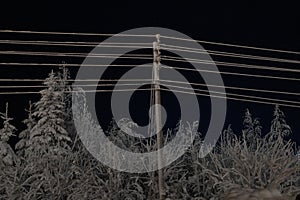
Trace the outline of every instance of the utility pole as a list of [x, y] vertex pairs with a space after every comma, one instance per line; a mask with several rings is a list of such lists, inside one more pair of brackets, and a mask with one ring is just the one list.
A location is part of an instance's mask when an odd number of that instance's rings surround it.
[[155, 99], [154, 97], [155, 113], [155, 132], [157, 135], [157, 141], [158, 163], [158, 180], [159, 198], [160, 200], [164, 200], [166, 196], [165, 189], [164, 177], [164, 173], [162, 168], [163, 164], [163, 154], [162, 150], [163, 144], [163, 135], [161, 125], [161, 113], [160, 106], [159, 106], [161, 102], [160, 91], [159, 79], [160, 57], [160, 36], [158, 33], [156, 36], [156, 40], [153, 44], [153, 54], [154, 58], [153, 63], [153, 81], [154, 87], [155, 93], [154, 91]]

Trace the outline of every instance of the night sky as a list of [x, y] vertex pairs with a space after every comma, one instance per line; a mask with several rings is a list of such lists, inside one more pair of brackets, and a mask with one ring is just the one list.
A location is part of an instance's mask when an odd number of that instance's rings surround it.
[[[300, 13], [297, 6], [287, 2], [263, 4], [259, 1], [242, 1], [229, 3], [224, 1], [205, 3], [199, 0], [197, 4], [184, 1], [177, 3], [173, 1], [166, 2], [142, 1], [129, 3], [124, 1], [110, 3], [102, 1], [98, 5], [87, 1], [64, 3], [45, 2], [33, 3], [25, 1], [6, 4], [1, 2], [0, 11], [0, 29], [43, 31], [102, 33], [118, 33], [133, 28], [152, 26], [174, 29], [195, 39], [261, 47], [296, 51], [300, 51], [300, 29], [299, 25]], [[232, 123], [232, 128], [237, 132], [241, 130], [242, 122], [242, 117], [246, 108], [250, 109], [254, 117], [260, 117], [264, 132], [268, 132], [272, 118], [274, 106], [261, 104], [234, 101], [228, 100], [227, 120], [225, 126]], [[232, 86], [295, 92], [300, 92], [300, 84], [296, 81], [290, 81], [222, 75], [225, 85]], [[12, 123], [23, 129], [19, 122], [27, 116], [24, 110], [27, 106], [28, 100], [37, 101], [38, 95], [11, 95], [7, 96], [1, 95], [0, 100], [0, 109], [4, 111], [4, 105], [7, 100], [10, 104], [10, 115], [16, 119]], [[51, 69], [47, 68], [27, 67], [1, 67], [0, 74], [1, 78], [45, 78]], [[70, 41], [101, 41], [106, 38], [69, 37], [6, 34], [0, 33], [0, 39], [45, 40]], [[236, 49], [202, 44], [206, 49], [256, 55], [300, 60], [300, 56], [251, 50]], [[300, 144], [300, 109], [285, 107], [280, 107], [286, 115], [287, 122], [293, 128], [291, 138]], [[266, 62], [224, 58], [212, 56], [213, 59], [219, 61], [234, 62], [300, 69], [300, 64]], [[64, 61], [68, 63], [69, 59], [24, 57], [0, 56], [1, 62], [13, 62], [17, 59], [21, 62], [52, 62], [60, 63]], [[279, 76], [300, 78], [299, 74], [295, 73], [276, 72], [261, 70], [244, 70], [233, 68], [228, 69], [219, 67], [220, 71], [225, 71]], [[261, 93], [259, 96], [299, 101], [299, 97], [273, 95]], [[1, 49], [10, 50], [17, 49], [27, 51], [39, 51], [40, 49], [1, 45]], [[92, 49], [78, 50], [73, 48], [64, 51], [88, 52]], [[238, 92], [242, 94], [257, 95], [250, 92]], [[103, 97], [104, 106], [110, 102]], [[79, 59], [75, 61], [80, 63], [84, 60]], [[72, 70], [72, 76], [77, 72]], [[132, 117], [138, 120], [140, 117]]]

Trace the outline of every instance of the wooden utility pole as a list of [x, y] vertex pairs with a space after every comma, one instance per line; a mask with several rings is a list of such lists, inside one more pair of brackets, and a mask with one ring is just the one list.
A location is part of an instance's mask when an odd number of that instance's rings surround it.
[[164, 177], [164, 173], [162, 168], [163, 164], [163, 154], [162, 150], [163, 144], [163, 135], [161, 125], [161, 113], [160, 106], [159, 106], [161, 102], [160, 93], [159, 77], [160, 57], [160, 36], [158, 33], [156, 36], [156, 40], [153, 44], [153, 54], [154, 58], [153, 63], [153, 78], [155, 101], [154, 100], [155, 110], [155, 132], [157, 135], [157, 142], [158, 162], [158, 180], [159, 198], [160, 200], [164, 200], [166, 196], [165, 189]]

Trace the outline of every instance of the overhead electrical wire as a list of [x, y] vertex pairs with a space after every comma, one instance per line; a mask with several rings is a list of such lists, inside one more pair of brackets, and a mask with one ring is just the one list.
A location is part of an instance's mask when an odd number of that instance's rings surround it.
[[285, 103], [300, 104], [300, 102], [285, 100], [272, 98], [268, 98], [256, 96], [246, 95], [237, 94], [226, 92], [227, 93], [216, 91], [209, 91], [201, 89], [191, 88], [179, 86], [170, 85], [168, 84], [164, 84], [164, 86], [177, 88], [182, 89], [198, 91], [202, 92], [206, 92], [218, 94], [227, 95], [237, 96], [239, 97], [250, 98], [270, 101], [276, 101]]
[[110, 37], [108, 36], [125, 37], [155, 37], [155, 35], [143, 34], [120, 34], [102, 33], [85, 33], [67, 32], [59, 32], [41, 31], [29, 31], [11, 30], [0, 30], [0, 33], [10, 33], [27, 34], [33, 34], [50, 35], [64, 35], [89, 36], [103, 36]]
[[214, 42], [202, 40], [187, 39], [185, 38], [176, 37], [164, 35], [160, 35], [160, 38], [163, 39], [163, 38], [168, 39], [184, 41], [191, 42], [196, 42], [200, 43], [213, 45], [230, 47], [246, 49], [250, 49], [264, 51], [275, 52], [280, 53], [295, 54], [300, 55], [300, 52], [287, 50], [283, 50], [271, 48], [256, 47], [252, 46], [244, 45], [231, 44], [219, 42]]
[[183, 91], [174, 89], [170, 90], [170, 89], [161, 88], [160, 90], [165, 91], [169, 91], [181, 93], [194, 95], [201, 96], [207, 96], [213, 98], [219, 98], [232, 100], [246, 102], [255, 103], [271, 105], [276, 105], [290, 107], [296, 108], [300, 108], [300, 105], [294, 105], [279, 103], [268, 102], [264, 101], [254, 100], [246, 99], [231, 97], [223, 96], [213, 95], [205, 94], [197, 92], [195, 92]]
[[23, 40], [0, 40], [0, 44], [19, 45], [28, 45], [47, 46], [58, 46], [77, 47], [95, 47], [99, 45], [120, 45], [118, 46], [125, 45], [152, 45], [152, 43], [148, 43], [132, 42], [86, 42], [66, 41], [62, 41], [64, 42], [58, 41], [41, 41]]
[[[137, 91], [147, 91], [151, 89], [147, 89], [139, 88], [137, 89], [118, 89], [110, 90], [106, 89], [100, 90], [83, 90], [83, 92], [97, 92], [95, 93], [102, 92], [120, 92]], [[13, 94], [11, 95], [18, 94], [41, 94], [41, 92], [37, 91], [19, 91], [15, 92], [0, 92], [0, 95], [6, 95]], [[63, 93], [72, 93], [79, 92], [81, 91], [66, 91]]]
[[[243, 98], [229, 97], [225, 95], [221, 96], [219, 95], [215, 95], [207, 94], [196, 92], [183, 91], [181, 90], [160, 88], [161, 91], [177, 92], [182, 93], [195, 95], [200, 96], [207, 96], [213, 98], [220, 98], [233, 100], [240, 101], [255, 103], [265, 104], [272, 105], [276, 105], [289, 107], [300, 108], [300, 105], [287, 104], [283, 103], [273, 102], [263, 101], [248, 99]], [[138, 91], [147, 91], [152, 90], [151, 88], [143, 89], [137, 88], [139, 89], [121, 89], [107, 90], [109, 89], [103, 90], [85, 90], [82, 92], [96, 92], [94, 93], [103, 92], [119, 92]], [[0, 95], [4, 95], [12, 94], [10, 95], [25, 94], [40, 94], [40, 92], [28, 91], [30, 92], [21, 91], [23, 92], [0, 92]], [[65, 91], [65, 93], [70, 93], [79, 92], [81, 91]], [[277, 100], [273, 100], [271, 101], [275, 101]]]
[[[110, 47], [112, 46], [120, 48], [122, 47], [131, 48], [146, 48], [149, 46], [141, 46], [139, 45], [153, 45], [150, 43], [125, 43], [127, 42], [119, 43], [113, 43], [105, 42], [101, 43], [93, 42], [69, 42], [47, 41], [35, 41], [7, 40], [0, 40], [0, 44], [8, 44], [31, 45], [39, 45], [46, 46], [50, 45], [61, 46], [70, 46], [68, 47], [74, 46], [78, 47], [83, 46], [89, 47], [94, 47], [100, 44], [102, 45], [98, 46], [99, 47]], [[206, 54], [221, 56], [229, 57], [233, 57], [249, 59], [262, 60], [268, 61], [279, 62], [295, 63], [299, 64], [300, 62], [300, 61], [296, 60], [276, 58], [263, 56], [257, 56], [246, 54], [233, 53], [229, 52], [217, 51], [208, 50], [186, 47], [179, 46], [175, 45], [164, 44], [160, 44], [162, 48], [161, 49], [163, 50], [180, 51], [193, 53]]]
[[204, 84], [192, 82], [186, 82], [180, 81], [168, 80], [160, 79], [160, 82], [164, 82], [173, 83], [182, 84], [189, 85], [187, 84], [199, 86], [212, 87], [228, 89], [239, 90], [244, 91], [261, 92], [267, 93], [278, 94], [291, 95], [300, 96], [300, 93], [290, 92], [283, 91], [279, 91], [263, 89], [257, 89], [241, 87], [225, 86], [216, 85], [208, 84]]
[[300, 79], [299, 78], [285, 77], [272, 76], [264, 75], [246, 74], [245, 73], [229, 72], [217, 71], [209, 70], [195, 69], [179, 67], [162, 66], [161, 68], [170, 69], [174, 69], [190, 71], [195, 71], [209, 73], [223, 74], [226, 75], [243, 76], [249, 77], [262, 78], [274, 79], [283, 80], [296, 81], [300, 81]]
[[152, 57], [132, 56], [126, 56], [126, 53], [125, 56], [117, 54], [117, 55], [104, 54], [86, 53], [72, 53], [54, 52], [45, 52], [27, 51], [0, 51], [0, 54], [11, 55], [17, 55], [36, 56], [41, 56], [60, 57], [77, 57], [84, 58], [88, 57], [103, 58], [115, 58], [138, 59], [152, 59]]
[[[242, 87], [224, 86], [208, 84], [205, 84], [190, 82], [176, 81], [172, 80], [160, 79], [160, 82], [164, 84], [167, 83], [189, 85], [199, 86], [210, 87], [220, 88], [227, 89], [238, 90], [245, 91], [260, 92], [276, 94], [291, 95], [296, 96], [300, 96], [300, 93], [292, 92], [281, 91], [256, 89], [252, 88]], [[103, 83], [97, 84], [73, 84], [72, 87], [76, 86], [79, 87], [84, 87], [103, 86], [125, 86], [132, 85], [134, 86], [146, 84], [154, 84], [151, 82], [142, 82], [140, 83], [130, 83], [112, 84]], [[3, 86], [0, 86], [0, 88], [43, 88], [48, 87], [45, 85], [7, 85]], [[116, 82], [118, 80], [112, 80]], [[126, 82], [128, 81], [126, 80], [122, 80]], [[185, 87], [185, 88], [189, 89], [186, 87]], [[147, 79], [150, 80], [152, 79]], [[176, 86], [175, 84], [174, 87]]]
[[[193, 90], [199, 92], [210, 92], [208, 93], [227, 95], [236, 96], [246, 98], [250, 98], [262, 100], [266, 101], [280, 102], [285, 103], [300, 104], [300, 102], [293, 101], [280, 99], [274, 98], [267, 98], [258, 96], [248, 95], [244, 95], [233, 93], [231, 93], [227, 92], [227, 93], [216, 91], [209, 91], [201, 89], [191, 88], [173, 85], [168, 85], [170, 84], [163, 83], [163, 86], [171, 87], [180, 89], [189, 90]], [[94, 85], [96, 84], [86, 85], [71, 85], [74, 86], [79, 87], [98, 86], [118, 86], [116, 87], [123, 86], [138, 86], [144, 84], [150, 84], [151, 86], [151, 94], [153, 94], [153, 91], [152, 84], [148, 82], [149, 83], [139, 83], [117, 84], [119, 85], [111, 84], [100, 84]], [[44, 88], [48, 86], [34, 85], [36, 86], [0, 86], [0, 88], [39, 88], [43, 87]], [[116, 91], [120, 91], [118, 90], [120, 89], [115, 89], [113, 90], [94, 90], [97, 91], [112, 91], [110, 92]], [[5, 92], [4, 94], [20, 94], [17, 92]], [[152, 105], [153, 101], [152, 96], [154, 95], [150, 95], [150, 105]], [[25, 92], [25, 94], [29, 93], [31, 92]], [[163, 80], [162, 80], [162, 82], [167, 82]], [[93, 91], [91, 90], [85, 90], [88, 91]], [[33, 92], [36, 93], [41, 93], [39, 92]], [[123, 90], [119, 90], [121, 91], [123, 91]], [[3, 94], [4, 93], [0, 93], [1, 94]], [[133, 91], [135, 90], [134, 88]]]
[[[136, 86], [140, 86], [142, 84], [150, 84], [152, 83], [143, 82], [141, 83], [129, 83], [115, 84], [77, 84], [71, 85], [69, 86], [76, 87], [82, 87], [105, 86]], [[8, 85], [0, 85], [0, 89], [11, 88], [41, 88], [45, 88], [48, 86], [44, 85]]]
[[[261, 60], [267, 61], [280, 62], [293, 63], [300, 64], [300, 61], [297, 60], [285, 59], [271, 57], [261, 56], [257, 56], [246, 54], [233, 53], [227, 52], [217, 51], [207, 50], [207, 51], [199, 49], [183, 47], [179, 46], [171, 45], [161, 44], [162, 48], [160, 49], [165, 50], [181, 51], [185, 52], [196, 53], [208, 55], [214, 55], [226, 57], [232, 57], [248, 59]], [[172, 48], [167, 48], [170, 47]], [[178, 48], [173, 48], [176, 47]]]
[[[64, 81], [69, 82], [139, 82], [148, 81], [152, 81], [152, 79], [69, 79]], [[27, 79], [9, 78], [0, 78], [0, 83], [1, 81], [4, 82], [43, 82], [46, 80], [44, 79]]]
[[[91, 36], [103, 36], [110, 37], [108, 36], [125, 37], [151, 37], [155, 38], [155, 35], [147, 34], [121, 34], [101, 33], [85, 33], [65, 32], [59, 32], [51, 31], [53, 32], [47, 31], [30, 31], [10, 30], [0, 30], [0, 33], [10, 33], [27, 34], [31, 34], [52, 35], [64, 35]], [[162, 38], [168, 39], [184, 41], [191, 42], [195, 42], [206, 44], [222, 46], [238, 48], [250, 49], [264, 51], [276, 52], [281, 53], [296, 54], [300, 55], [300, 52], [270, 48], [257, 47], [245, 45], [231, 44], [219, 42], [214, 42], [202, 40], [198, 40], [183, 38], [165, 35], [160, 35], [161, 40]]]
[[[61, 66], [70, 67], [133, 67], [137, 66], [133, 64], [132, 65], [128, 64], [112, 64], [108, 65], [102, 64], [87, 64], [63, 63], [57, 64], [59, 63], [0, 63], [0, 65], [11, 66], [47, 66], [52, 66], [63, 67]], [[138, 67], [151, 67], [153, 66], [148, 64], [144, 64], [142, 65], [138, 65]]]
[[256, 69], [267, 70], [276, 71], [295, 72], [299, 73], [300, 71], [300, 69], [293, 69], [287, 68], [273, 67], [261, 65], [242, 64], [240, 63], [223, 62], [215, 61], [211, 61], [199, 59], [189, 58], [182, 58], [171, 56], [161, 56], [162, 60], [175, 61], [187, 63], [189, 62], [192, 63], [198, 63], [202, 64], [215, 65], [224, 66], [241, 68]]
[[[232, 100], [266, 104], [279, 105], [300, 108], [300, 105], [294, 105], [299, 103], [295, 101], [240, 94], [215, 91], [208, 91], [213, 94], [204, 94], [199, 92], [209, 92], [205, 90], [175, 85], [164, 84], [164, 86], [176, 88], [179, 90], [172, 89], [171, 91], [181, 93], [208, 96], [214, 98], [224, 98]], [[219, 56], [228, 57], [285, 63], [300, 64], [300, 61], [296, 60], [278, 58], [263, 56], [208, 50], [207, 51], [199, 49], [187, 47], [165, 44], [160, 44], [161, 50], [180, 51], [194, 53], [207, 54]], [[113, 58], [136, 59], [153, 59], [153, 55], [147, 54], [126, 54], [121, 57], [117, 54], [76, 53], [50, 52], [17, 51], [0, 51], [0, 54], [7, 55], [45, 56], [58, 57], [86, 57]], [[204, 60], [193, 58], [179, 58], [172, 56], [166, 56], [162, 55], [163, 60], [181, 62], [192, 62], [204, 64], [209, 64], [241, 68], [267, 70], [298, 73], [300, 70], [280, 67], [273, 67], [262, 65], [255, 65], [236, 63]], [[34, 34], [49, 35], [98, 36], [139, 37], [151, 37], [155, 38], [155, 35], [123, 34], [82, 33], [50, 32], [27, 31], [0, 30], [0, 33]], [[249, 74], [234, 72], [229, 72], [200, 69], [195, 69], [180, 67], [162, 65], [161, 68], [193, 71], [211, 73], [259, 78], [266, 78], [282, 80], [296, 81], [300, 81], [300, 78], [285, 77], [254, 74]], [[267, 48], [249, 46], [188, 39], [176, 37], [161, 35], [161, 38], [191, 42], [195, 41], [200, 43], [237, 48], [251, 49], [256, 50], [292, 54], [300, 55], [300, 52]], [[49, 41], [44, 41], [0, 40], [0, 44], [33, 45], [38, 45], [45, 46], [49, 45], [58, 46], [87, 46], [85, 47], [98, 45], [98, 42], [71, 42]], [[197, 83], [186, 83], [178, 81], [168, 80], [160, 80], [162, 83], [165, 82], [181, 84], [187, 84], [228, 89], [246, 91], [261, 92], [265, 92], [277, 94], [294, 95], [298, 96], [300, 93], [270, 90], [225, 86], [210, 85]], [[113, 43], [104, 43], [99, 46], [106, 48], [152, 48], [151, 43], [133, 43], [127, 42]], [[12, 63], [1, 62], [0, 65], [15, 66], [86, 66], [80, 64], [30, 63], [22, 63], [18, 62]], [[124, 83], [117, 86], [123, 86], [147, 84], [151, 84], [151, 88], [147, 89], [125, 89], [103, 90], [85, 90], [85, 92], [106, 92], [150, 90], [152, 95], [153, 92], [152, 83]], [[130, 79], [126, 80], [108, 79], [105, 80], [91, 79], [79, 80], [65, 80], [68, 82], [99, 82], [103, 81], [124, 82], [135, 82], [152, 81], [152, 79]], [[0, 79], [3, 82], [43, 82], [45, 79]], [[112, 86], [115, 84], [99, 84], [95, 85], [91, 84], [74, 84], [74, 86], [82, 87], [97, 86]], [[27, 92], [0, 92], [0, 94], [40, 94], [40, 92], [29, 91]], [[47, 87], [45, 86], [31, 86], [25, 85], [23, 86], [0, 86], [0, 88], [20, 88]], [[107, 65], [94, 64], [90, 65], [86, 64], [87, 66], [103, 67]], [[109, 65], [114, 66], [132, 67], [135, 65]], [[160, 88], [160, 90], [170, 91], [169, 89]], [[152, 67], [152, 65], [143, 65], [143, 67]], [[194, 92], [185, 91], [183, 90], [194, 90]], [[150, 94], [150, 106], [152, 97]]]

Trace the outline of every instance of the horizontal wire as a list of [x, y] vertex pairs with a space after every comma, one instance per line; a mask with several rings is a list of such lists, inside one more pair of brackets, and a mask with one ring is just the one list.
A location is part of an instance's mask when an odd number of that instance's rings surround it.
[[[190, 94], [200, 96], [206, 96], [214, 98], [220, 98], [234, 100], [248, 102], [273, 105], [285, 106], [289, 107], [300, 108], [300, 106], [280, 103], [275, 103], [263, 101], [254, 100], [237, 98], [231, 97], [222, 96], [205, 94], [196, 92], [190, 92], [178, 90], [171, 89], [173, 90], [168, 89], [160, 88], [161, 91], [169, 91], [182, 93], [186, 94]], [[148, 89], [125, 89], [107, 90], [85, 90], [82, 92], [119, 92], [138, 91], [146, 91], [153, 90], [150, 88]], [[15, 94], [15, 95], [20, 94], [42, 94], [39, 92], [34, 92], [30, 91], [32, 92], [0, 92], [0, 95]], [[69, 91], [68, 93], [81, 92], [79, 91]]]
[[214, 95], [205, 94], [201, 93], [184, 91], [172, 89], [173, 90], [162, 88], [160, 88], [160, 90], [165, 91], [169, 91], [181, 93], [194, 95], [201, 96], [206, 96], [214, 98], [219, 98], [233, 100], [245, 102], [258, 103], [260, 104], [275, 105], [283, 106], [296, 108], [300, 108], [300, 105], [292, 105], [280, 103], [274, 103], [270, 102], [262, 101], [255, 100], [245, 99], [230, 97]]
[[300, 55], [300, 52], [293, 51], [287, 50], [282, 50], [270, 48], [255, 47], [253, 46], [244, 45], [230, 44], [218, 42], [213, 42], [202, 40], [197, 40], [182, 38], [170, 36], [162, 35], [160, 35], [160, 38], [162, 38], [176, 40], [191, 42], [195, 42], [207, 44], [223, 46], [238, 48], [251, 49], [263, 51], [277, 52], [280, 53], [295, 54]]
[[261, 97], [248, 95], [244, 95], [232, 93], [226, 92], [210, 91], [205, 90], [201, 89], [197, 89], [185, 87], [177, 86], [166, 84], [164, 84], [164, 86], [173, 87], [181, 89], [191, 90], [203, 92], [206, 92], [218, 94], [229, 95], [241, 97], [248, 98], [258, 99], [263, 100], [272, 101], [276, 101], [285, 103], [300, 104], [300, 102], [298, 102], [287, 100], [271, 98]]
[[[114, 58], [135, 59], [152, 59], [152, 55], [150, 54], [141, 54], [141, 57], [139, 57], [139, 54], [128, 54], [128, 56], [113, 56], [119, 54], [79, 54], [55, 53], [47, 54], [50, 52], [20, 52], [10, 51], [8, 52], [4, 52], [5, 55], [6, 54], [30, 55], [54, 56], [78, 57], [87, 57], [85, 56], [104, 58]], [[190, 62], [206, 64], [215, 64], [223, 66], [229, 66], [243, 68], [256, 69], [260, 69], [278, 71], [296, 72], [300, 72], [300, 70], [294, 69], [289, 69], [283, 68], [273, 67], [258, 65], [252, 65], [237, 63], [221, 62], [215, 61], [217, 62], [208, 61], [199, 59], [187, 58], [184, 61], [183, 59], [171, 56], [160, 56], [166, 60], [172, 61], [185, 62]], [[47, 66], [47, 65], [51, 66], [56, 65], [62, 65], [60, 64], [43, 64], [45, 63], [37, 64], [30, 64], [12, 63], [14, 64], [6, 63], [0, 63], [0, 65], [43, 65]], [[82, 66], [84, 65], [74, 64], [65, 64], [65, 66]], [[90, 66], [102, 66], [100, 65], [87, 65]], [[0, 51], [0, 54], [3, 54], [3, 52]]]
[[[195, 59], [188, 58], [185, 60], [171, 56], [160, 56], [164, 59], [170, 61], [186, 62], [190, 62], [204, 64], [218, 65], [223, 66], [234, 67], [252, 69], [258, 69], [265, 70], [278, 71], [295, 72], [299, 74], [300, 70], [294, 69], [289, 69], [283, 68], [273, 67], [258, 65], [252, 65], [236, 63], [218, 62], [219, 61], [214, 62], [210, 62], [205, 60]], [[0, 63], [0, 65], [15, 66], [77, 66], [77, 67], [81, 66], [86, 67], [84, 66], [97, 67], [103, 66], [106, 67], [110, 66], [123, 67], [131, 67], [136, 65], [131, 65], [113, 64], [109, 65], [93, 64], [73, 64], [67, 63], [69, 64], [57, 63], [11, 63], [3, 62], [5, 63]], [[143, 65], [139, 65], [139, 67], [150, 67], [150, 64], [149, 66]], [[136, 58], [134, 57], [129, 57], [132, 58]], [[134, 54], [137, 55], [139, 54]], [[148, 54], [143, 54], [146, 55]]]
[[[195, 53], [206, 54], [208, 53], [212, 55], [224, 56], [235, 57], [251, 59], [262, 60], [272, 61], [279, 62], [284, 62], [295, 63], [299, 64], [300, 62], [300, 61], [287, 59], [273, 58], [272, 57], [258, 56], [243, 54], [232, 53], [228, 52], [216, 51], [207, 50], [207, 51], [200, 49], [185, 47], [173, 45], [161, 44], [159, 45], [163, 47], [162, 49], [168, 50], [183, 51]], [[99, 45], [100, 43], [92, 42], [68, 42], [46, 41], [32, 41], [10, 40], [0, 40], [0, 44], [19, 44], [40, 45], [49, 45], [70, 46], [88, 46], [95, 47], [95, 45]], [[119, 45], [125, 44], [146, 45], [151, 44], [152, 46], [152, 43], [108, 43], [103, 42], [101, 45], [109, 45], [114, 45], [112, 44]], [[117, 46], [120, 47], [124, 47], [122, 46]]]
[[[56, 35], [68, 35], [89, 36], [107, 36], [128, 37], [155, 37], [155, 35], [137, 34], [121, 34], [101, 33], [81, 33], [67, 32], [63, 32], [35, 31], [28, 31], [8, 30], [0, 30], [0, 33], [10, 33], [31, 34], [35, 34]], [[253, 46], [244, 45], [230, 44], [218, 42], [214, 42], [202, 40], [197, 40], [182, 38], [170, 36], [162, 35], [159, 36], [162, 38], [177, 40], [193, 42], [197, 41], [196, 42], [208, 44], [217, 45], [230, 47], [241, 48], [251, 49], [265, 51], [278, 52], [283, 53], [296, 54], [300, 55], [300, 52], [286, 50], [282, 50], [270, 48], [255, 47]]]
[[261, 75], [248, 74], [232, 72], [213, 71], [209, 70], [193, 69], [179, 67], [175, 67], [165, 66], [164, 65], [160, 67], [162, 68], [171, 69], [177, 69], [181, 70], [194, 71], [210, 73], [223, 74], [227, 75], [244, 76], [248, 77], [263, 78], [276, 79], [283, 80], [296, 81], [300, 81], [300, 79], [296, 78], [284, 77], [273, 76]]
[[73, 66], [82, 67], [80, 66], [85, 67], [136, 67], [134, 66], [143, 67], [154, 67], [151, 65], [145, 64], [141, 65], [137, 65], [121, 64], [112, 64], [108, 65], [98, 64], [73, 64], [67, 63], [69, 64], [59, 63], [60, 64], [56, 63], [0, 63], [0, 65], [15, 66], [55, 66], [62, 67], [60, 66], [71, 67]]
[[[155, 35], [135, 34], [121, 34], [101, 33], [81, 33], [67, 32], [63, 32], [35, 31], [28, 31], [8, 30], [0, 30], [0, 33], [12, 33], [31, 34], [35, 34], [56, 35], [68, 35], [89, 36], [108, 36], [129, 37], [155, 37]], [[252, 49], [264, 51], [268, 51], [284, 53], [296, 54], [300, 55], [300, 52], [285, 50], [283, 50], [268, 48], [257, 47], [244, 45], [230, 44], [218, 42], [214, 42], [202, 40], [197, 40], [182, 38], [170, 36], [162, 35], [159, 36], [162, 38], [185, 41], [194, 42], [204, 43], [208, 44], [224, 46], [230, 47], [241, 48]]]
[[64, 42], [56, 41], [42, 41], [18, 40], [0, 40], [0, 44], [19, 45], [28, 45], [47, 46], [65, 46], [72, 47], [70, 46], [77, 47], [94, 47], [100, 45], [137, 45], [152, 45], [152, 43], [143, 43], [135, 42], [137, 43], [123, 42], [74, 42], [68, 41]]
[[[111, 54], [103, 54], [85, 53], [71, 53], [53, 52], [43, 52], [25, 51], [0, 51], [0, 54], [11, 55], [20, 55], [37, 56], [41, 56], [60, 57], [82, 57], [84, 58], [88, 56], [88, 57], [103, 58], [117, 58], [136, 59], [153, 59], [152, 57], [148, 57], [144, 56], [145, 57], [131, 56], [119, 56], [120, 55], [118, 54], [114, 54], [118, 56], [115, 56]], [[136, 55], [138, 55], [137, 53]], [[145, 55], [144, 53], [143, 55]]]
[[217, 65], [224, 66], [241, 68], [254, 69], [268, 70], [275, 71], [297, 72], [300, 72], [300, 69], [291, 69], [285, 68], [273, 67], [261, 65], [255, 65], [236, 63], [227, 62], [211, 61], [199, 59], [189, 58], [182, 58], [171, 56], [161, 56], [162, 60], [165, 59], [165, 60], [183, 62], [187, 62], [204, 64]]
[[[143, 83], [132, 83], [116, 84], [83, 84], [79, 85], [81, 84], [76, 84], [76, 85], [74, 84], [69, 86], [76, 87], [84, 87], [101, 86], [140, 86], [142, 84], [151, 84], [151, 82], [145, 82]], [[15, 85], [12, 85], [8, 86], [0, 86], [0, 88], [30, 88], [45, 88], [48, 86], [44, 85], [30, 85], [32, 86], [26, 85], [25, 86], [23, 85], [19, 86]]]
[[[146, 91], [151, 90], [150, 88], [148, 89], [122, 89], [106, 90], [82, 90], [85, 92], [120, 92], [137, 91]], [[32, 91], [26, 92], [20, 91], [22, 92], [0, 92], [0, 95], [19, 94], [41, 94], [41, 91]], [[81, 91], [66, 91], [63, 93], [74, 93], [79, 92]]]
[[27, 31], [9, 30], [0, 30], [0, 33], [11, 33], [28, 34], [35, 34], [52, 35], [69, 35], [86, 36], [109, 36], [126, 37], [155, 37], [155, 35], [137, 34], [120, 34], [102, 33], [84, 33], [66, 32], [58, 32], [40, 31]]
[[160, 79], [160, 82], [166, 82], [182, 84], [187, 84], [199, 86], [213, 87], [220, 88], [231, 89], [245, 91], [262, 92], [278, 94], [291, 95], [300, 96], [300, 93], [287, 92], [283, 91], [265, 90], [261, 89], [245, 88], [239, 87], [227, 86], [213, 85], [209, 84], [205, 84], [190, 82], [176, 81], [172, 80], [168, 80]]
[[[163, 83], [163, 86], [171, 87], [176, 88], [188, 90], [198, 91], [202, 92], [206, 92], [218, 94], [229, 95], [247, 98], [250, 98], [264, 100], [277, 102], [290, 103], [295, 104], [299, 104], [300, 102], [297, 102], [288, 100], [269, 98], [255, 96], [249, 95], [244, 95], [233, 93], [213, 91], [209, 91], [201, 89], [197, 89], [172, 85], [167, 84]], [[116, 87], [125, 86], [137, 86], [143, 84], [152, 84], [149, 82], [147, 83], [142, 83], [136, 84], [138, 83], [128, 84], [117, 84], [119, 85], [111, 84], [100, 84], [94, 85], [96, 84], [88, 85], [72, 85], [72, 87], [76, 86], [77, 87], [99, 86], [118, 86]], [[0, 88], [43, 88], [48, 87], [39, 85], [37, 86], [0, 86]], [[110, 91], [118, 91], [118, 89], [113, 89], [115, 90], [107, 90]], [[103, 91], [105, 90], [100, 90]]]
[[[240, 68], [257, 69], [270, 70], [277, 71], [296, 72], [300, 72], [300, 70], [275, 67], [266, 66], [260, 65], [253, 65], [237, 63], [224, 62], [214, 61], [216, 62], [204, 60], [191, 58], [187, 58], [185, 59], [172, 56], [160, 56], [166, 60], [171, 61], [185, 62], [189, 62], [214, 65], [216, 64], [222, 66], [236, 67]], [[152, 55], [150, 54], [128, 54], [128, 56], [113, 56], [119, 54], [74, 54], [76, 55], [63, 53], [58, 55], [57, 54], [49, 55], [50, 56], [61, 56], [82, 57], [90, 55], [89, 56], [91, 57], [96, 56], [94, 57], [120, 58], [129, 59], [127, 58], [134, 59], [152, 59]], [[0, 65], [29, 65], [36, 66], [34, 65], [49, 66], [61, 66], [62, 64], [58, 64], [36, 63], [0, 63]], [[7, 52], [7, 54], [34, 55], [43, 55], [48, 56], [48, 54], [44, 54], [44, 52]], [[84, 66], [84, 64], [64, 64], [66, 66]], [[96, 65], [85, 65], [88, 66], [108, 66], [106, 65], [100, 65], [94, 64]], [[114, 65], [116, 66], [132, 66], [130, 65]], [[135, 57], [137, 56], [142, 56], [140, 57]], [[1, 50], [0, 53], [1, 55]]]
[[210, 51], [208, 50], [207, 52], [203, 51], [196, 51], [181, 49], [169, 48], [163, 47], [162, 50], [170, 50], [187, 52], [194, 53], [207, 54], [220, 56], [229, 57], [242, 58], [247, 59], [262, 60], [267, 61], [280, 62], [291, 63], [300, 64], [300, 61], [296, 60], [284, 59], [268, 57], [260, 56], [256, 56], [244, 54], [231, 53], [225, 52], [226, 53], [215, 51]]
[[[267, 90], [248, 88], [237, 87], [227, 86], [221, 86], [217, 85], [205, 84], [191, 82], [187, 82], [170, 80], [160, 79], [160, 82], [174, 83], [188, 85], [192, 85], [210, 87], [214, 87], [218, 88], [231, 89], [244, 91], [248, 91], [261, 92], [282, 94], [289, 95], [300, 96], [300, 93], [287, 92], [281, 91]], [[79, 85], [77, 84], [73, 84], [72, 87], [76, 86], [78, 87], [82, 87], [101, 86], [114, 86], [133, 85], [152, 84], [152, 82], [148, 81], [150, 82], [134, 83], [124, 83], [116, 85], [117, 84], [83, 84]], [[27, 86], [29, 85], [23, 86], [25, 85], [19, 86], [14, 85], [12, 86], [0, 86], [0, 88], [39, 88], [43, 87], [42, 88], [48, 87], [44, 85], [35, 85]]]
[[[152, 81], [152, 79], [69, 79], [64, 81], [68, 82], [72, 82], [74, 81], [77, 82], [132, 82], [136, 81], [139, 82], [148, 81]], [[44, 79], [1, 79], [0, 77], [0, 81], [7, 82], [32, 82], [30, 81], [37, 82], [43, 82], [46, 80]]]

